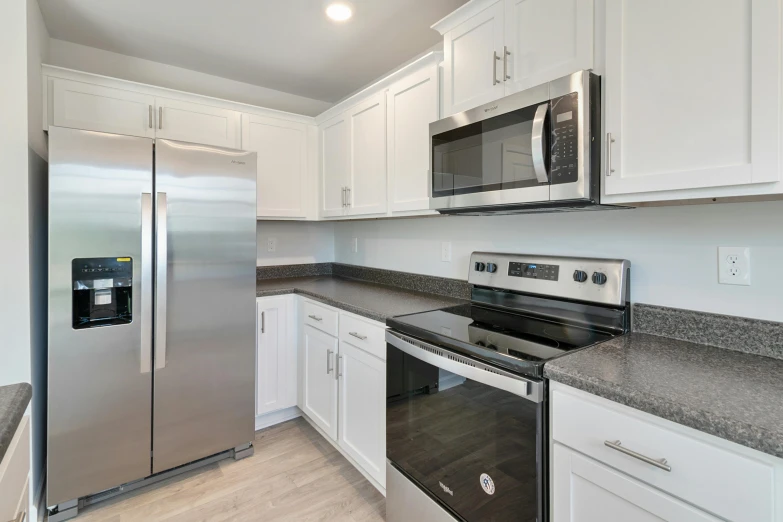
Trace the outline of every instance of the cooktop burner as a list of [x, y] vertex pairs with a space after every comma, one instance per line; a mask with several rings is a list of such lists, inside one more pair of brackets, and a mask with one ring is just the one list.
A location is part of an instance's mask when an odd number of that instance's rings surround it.
[[591, 328], [559, 323], [541, 318], [488, 308], [471, 304], [397, 317], [388, 321], [389, 326], [399, 332], [422, 338], [484, 360], [488, 360], [513, 371], [540, 376], [544, 362], [574, 350], [613, 338], [613, 334]]
[[628, 331], [630, 308], [628, 287], [630, 263], [623, 260], [517, 255], [477, 252], [472, 254], [468, 281], [473, 284], [471, 303], [463, 305], [397, 317], [386, 321], [392, 330], [526, 376], [543, 377], [543, 363], [570, 352], [605, 341]]

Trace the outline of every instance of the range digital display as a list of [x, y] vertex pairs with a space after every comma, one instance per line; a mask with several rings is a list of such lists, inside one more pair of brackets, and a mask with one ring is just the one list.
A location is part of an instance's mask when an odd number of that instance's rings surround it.
[[529, 263], [510, 262], [509, 265], [508, 276], [557, 281], [559, 276], [559, 265], [552, 265]]

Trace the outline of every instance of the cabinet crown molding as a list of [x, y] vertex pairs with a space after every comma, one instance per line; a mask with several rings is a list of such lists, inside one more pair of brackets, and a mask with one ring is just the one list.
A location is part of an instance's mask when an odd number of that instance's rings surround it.
[[503, 0], [471, 0], [430, 27], [443, 35], [457, 26], [489, 7]]

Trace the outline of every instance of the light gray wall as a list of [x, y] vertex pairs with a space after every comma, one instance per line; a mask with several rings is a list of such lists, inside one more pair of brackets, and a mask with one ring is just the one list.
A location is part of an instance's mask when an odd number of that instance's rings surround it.
[[3, 225], [0, 235], [0, 265], [3, 275], [0, 279], [0, 331], [2, 335], [2, 346], [0, 354], [0, 385], [30, 380], [30, 317], [28, 213], [28, 150], [26, 4], [20, 1], [0, 1], [0, 69], [4, 78], [0, 82], [0, 221]]
[[[334, 224], [330, 222], [297, 222], [275, 221], [257, 221], [257, 241], [258, 251], [257, 266], [262, 266], [330, 262], [334, 260]], [[267, 252], [267, 240], [270, 236], [277, 239], [277, 250], [273, 253]]]
[[319, 114], [331, 106], [331, 103], [295, 95], [160, 63], [119, 54], [51, 38], [49, 64], [112, 77], [204, 95], [284, 111], [313, 116]]
[[[783, 321], [783, 279], [780, 275], [783, 257], [783, 202], [766, 202], [649, 208], [630, 210], [494, 217], [451, 217], [345, 222], [335, 224], [335, 260], [339, 262], [439, 276], [467, 279], [470, 252], [479, 250], [542, 254], [628, 258], [632, 263], [632, 300], [638, 302], [779, 321]], [[751, 287], [718, 285], [717, 246], [742, 246], [751, 248]], [[441, 262], [442, 241], [452, 242], [452, 262]], [[356, 236], [359, 241], [359, 253], [352, 253], [351, 241]]]

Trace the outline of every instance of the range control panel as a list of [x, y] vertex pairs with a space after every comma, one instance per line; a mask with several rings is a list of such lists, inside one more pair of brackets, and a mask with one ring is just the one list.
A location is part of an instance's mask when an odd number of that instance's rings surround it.
[[578, 300], [623, 307], [629, 299], [630, 262], [626, 260], [548, 256], [478, 252], [471, 254], [471, 262], [468, 280], [472, 285], [534, 294], [551, 297]]

